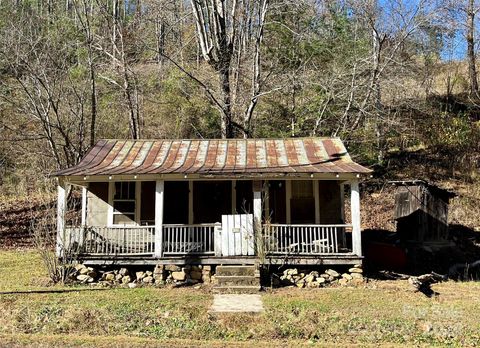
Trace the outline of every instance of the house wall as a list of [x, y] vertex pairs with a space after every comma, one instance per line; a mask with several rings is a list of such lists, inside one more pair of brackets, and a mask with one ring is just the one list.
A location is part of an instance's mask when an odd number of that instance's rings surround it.
[[319, 187], [319, 192], [320, 220], [320, 224], [340, 224], [344, 223], [342, 215], [342, 206], [343, 202], [341, 197], [342, 193], [340, 183], [337, 181], [319, 181], [318, 185]]
[[[320, 224], [340, 224], [344, 223], [343, 214], [341, 181], [324, 181], [318, 180], [318, 190], [320, 217]], [[315, 223], [315, 201], [313, 192], [309, 195], [300, 195], [300, 197], [295, 197], [294, 188], [302, 181], [291, 181], [291, 195], [290, 199], [291, 219], [291, 224]], [[269, 218], [271, 223], [286, 223], [287, 209], [286, 199], [287, 194], [285, 188], [287, 183], [282, 180], [273, 180], [269, 182]], [[309, 190], [316, 189], [315, 185], [310, 185]], [[305, 181], [305, 183], [310, 183], [313, 181]]]
[[269, 182], [269, 190], [268, 194], [269, 204], [269, 211], [268, 216], [264, 218], [267, 219], [272, 223], [286, 224], [286, 184], [285, 180], [273, 180]]
[[156, 181], [145, 181], [140, 184], [141, 189], [140, 200], [140, 225], [155, 225], [155, 189]]
[[91, 182], [89, 184], [87, 196], [87, 215], [86, 219], [87, 225], [92, 226], [106, 226], [108, 221], [108, 211], [109, 207], [108, 200], [108, 192], [109, 182]]
[[193, 184], [193, 221], [195, 224], [200, 223], [210, 223], [221, 222], [222, 216], [224, 214], [231, 214], [232, 210], [232, 181], [195, 181]]
[[[219, 209], [223, 211], [215, 211], [215, 216], [231, 212], [231, 182], [227, 181], [213, 182], [206, 182], [196, 181], [194, 185], [194, 201], [195, 223], [214, 222], [219, 219], [214, 217], [208, 218], [207, 212]], [[318, 185], [320, 216], [320, 224], [338, 224], [343, 223], [342, 210], [342, 191], [339, 181], [319, 181]], [[167, 181], [165, 190], [166, 194], [165, 199], [167, 203], [164, 212], [164, 223], [188, 223], [188, 182], [174, 182]], [[94, 226], [108, 226], [109, 202], [109, 182], [90, 182], [87, 197], [87, 225]], [[286, 223], [286, 194], [285, 190], [286, 182], [282, 180], [270, 181], [268, 197], [271, 223]], [[144, 223], [148, 222], [152, 225], [154, 218], [154, 198], [155, 182], [142, 182], [139, 208], [141, 212], [139, 218]], [[253, 200], [248, 190], [252, 190], [250, 181], [236, 181], [237, 191], [236, 199], [238, 212], [238, 205], [243, 207], [245, 199]], [[290, 205], [292, 209], [292, 214], [295, 215], [295, 200]], [[314, 214], [312, 212], [311, 221], [307, 223], [314, 223]], [[314, 207], [313, 194], [311, 200], [312, 210]], [[219, 194], [219, 199], [213, 200]], [[292, 215], [292, 223], [295, 220]]]

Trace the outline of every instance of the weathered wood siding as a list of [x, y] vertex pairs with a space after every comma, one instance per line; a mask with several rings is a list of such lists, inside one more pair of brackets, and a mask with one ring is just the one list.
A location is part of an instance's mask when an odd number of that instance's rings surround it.
[[404, 241], [416, 241], [420, 242], [429, 241], [444, 240], [448, 238], [448, 203], [441, 198], [431, 193], [428, 188], [421, 185], [413, 185], [409, 186], [399, 186], [395, 195], [395, 212], [394, 216], [397, 221], [397, 230]]
[[109, 182], [91, 182], [89, 184], [87, 198], [87, 215], [86, 220], [88, 226], [106, 226], [108, 222], [108, 210], [109, 206], [108, 201], [108, 190]]
[[222, 256], [240, 256], [255, 255], [255, 244], [253, 222], [253, 214], [237, 214], [233, 215], [222, 215]]
[[402, 186], [398, 187], [395, 195], [395, 211], [394, 218], [396, 219], [407, 216], [420, 209], [421, 209], [423, 200], [424, 200], [423, 194], [423, 190], [421, 186]]

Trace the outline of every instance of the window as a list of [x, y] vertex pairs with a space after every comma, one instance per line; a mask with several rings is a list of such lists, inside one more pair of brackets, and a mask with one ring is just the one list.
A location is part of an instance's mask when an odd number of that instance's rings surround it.
[[135, 224], [136, 200], [136, 182], [114, 182], [113, 201], [113, 225], [128, 225]]

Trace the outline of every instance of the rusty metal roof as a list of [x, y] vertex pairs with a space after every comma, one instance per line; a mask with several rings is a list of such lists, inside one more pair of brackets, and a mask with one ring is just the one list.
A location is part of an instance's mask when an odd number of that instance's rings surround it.
[[57, 172], [55, 176], [120, 175], [131, 174], [135, 175], [154, 174], [247, 175], [251, 173], [266, 173], [277, 174], [300, 173], [369, 173], [370, 170], [352, 161], [341, 140], [337, 138], [288, 138], [284, 139], [253, 139], [189, 140], [101, 140], [97, 142], [77, 165]]

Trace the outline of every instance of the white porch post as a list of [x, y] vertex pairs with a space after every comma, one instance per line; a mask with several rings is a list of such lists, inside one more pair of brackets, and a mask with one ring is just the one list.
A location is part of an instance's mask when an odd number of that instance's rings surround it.
[[156, 180], [155, 203], [155, 257], [159, 257], [159, 258], [163, 256], [163, 222], [164, 200], [164, 180]]
[[81, 213], [81, 226], [84, 227], [86, 226], [86, 216], [87, 212], [86, 208], [87, 202], [87, 188], [88, 187], [84, 186], [82, 188], [82, 194]]
[[260, 181], [254, 181], [253, 184], [253, 209], [254, 227], [254, 231], [257, 233], [261, 233], [262, 223], [262, 182]]
[[56, 251], [57, 257], [63, 256], [64, 246], [67, 244], [65, 239], [66, 235], [65, 230], [65, 214], [67, 207], [67, 184], [63, 180], [59, 179], [59, 182], [57, 188], [57, 234]]
[[351, 192], [351, 209], [352, 231], [352, 252], [358, 256], [362, 256], [361, 230], [360, 217], [360, 203], [359, 180], [353, 180], [350, 182]]

